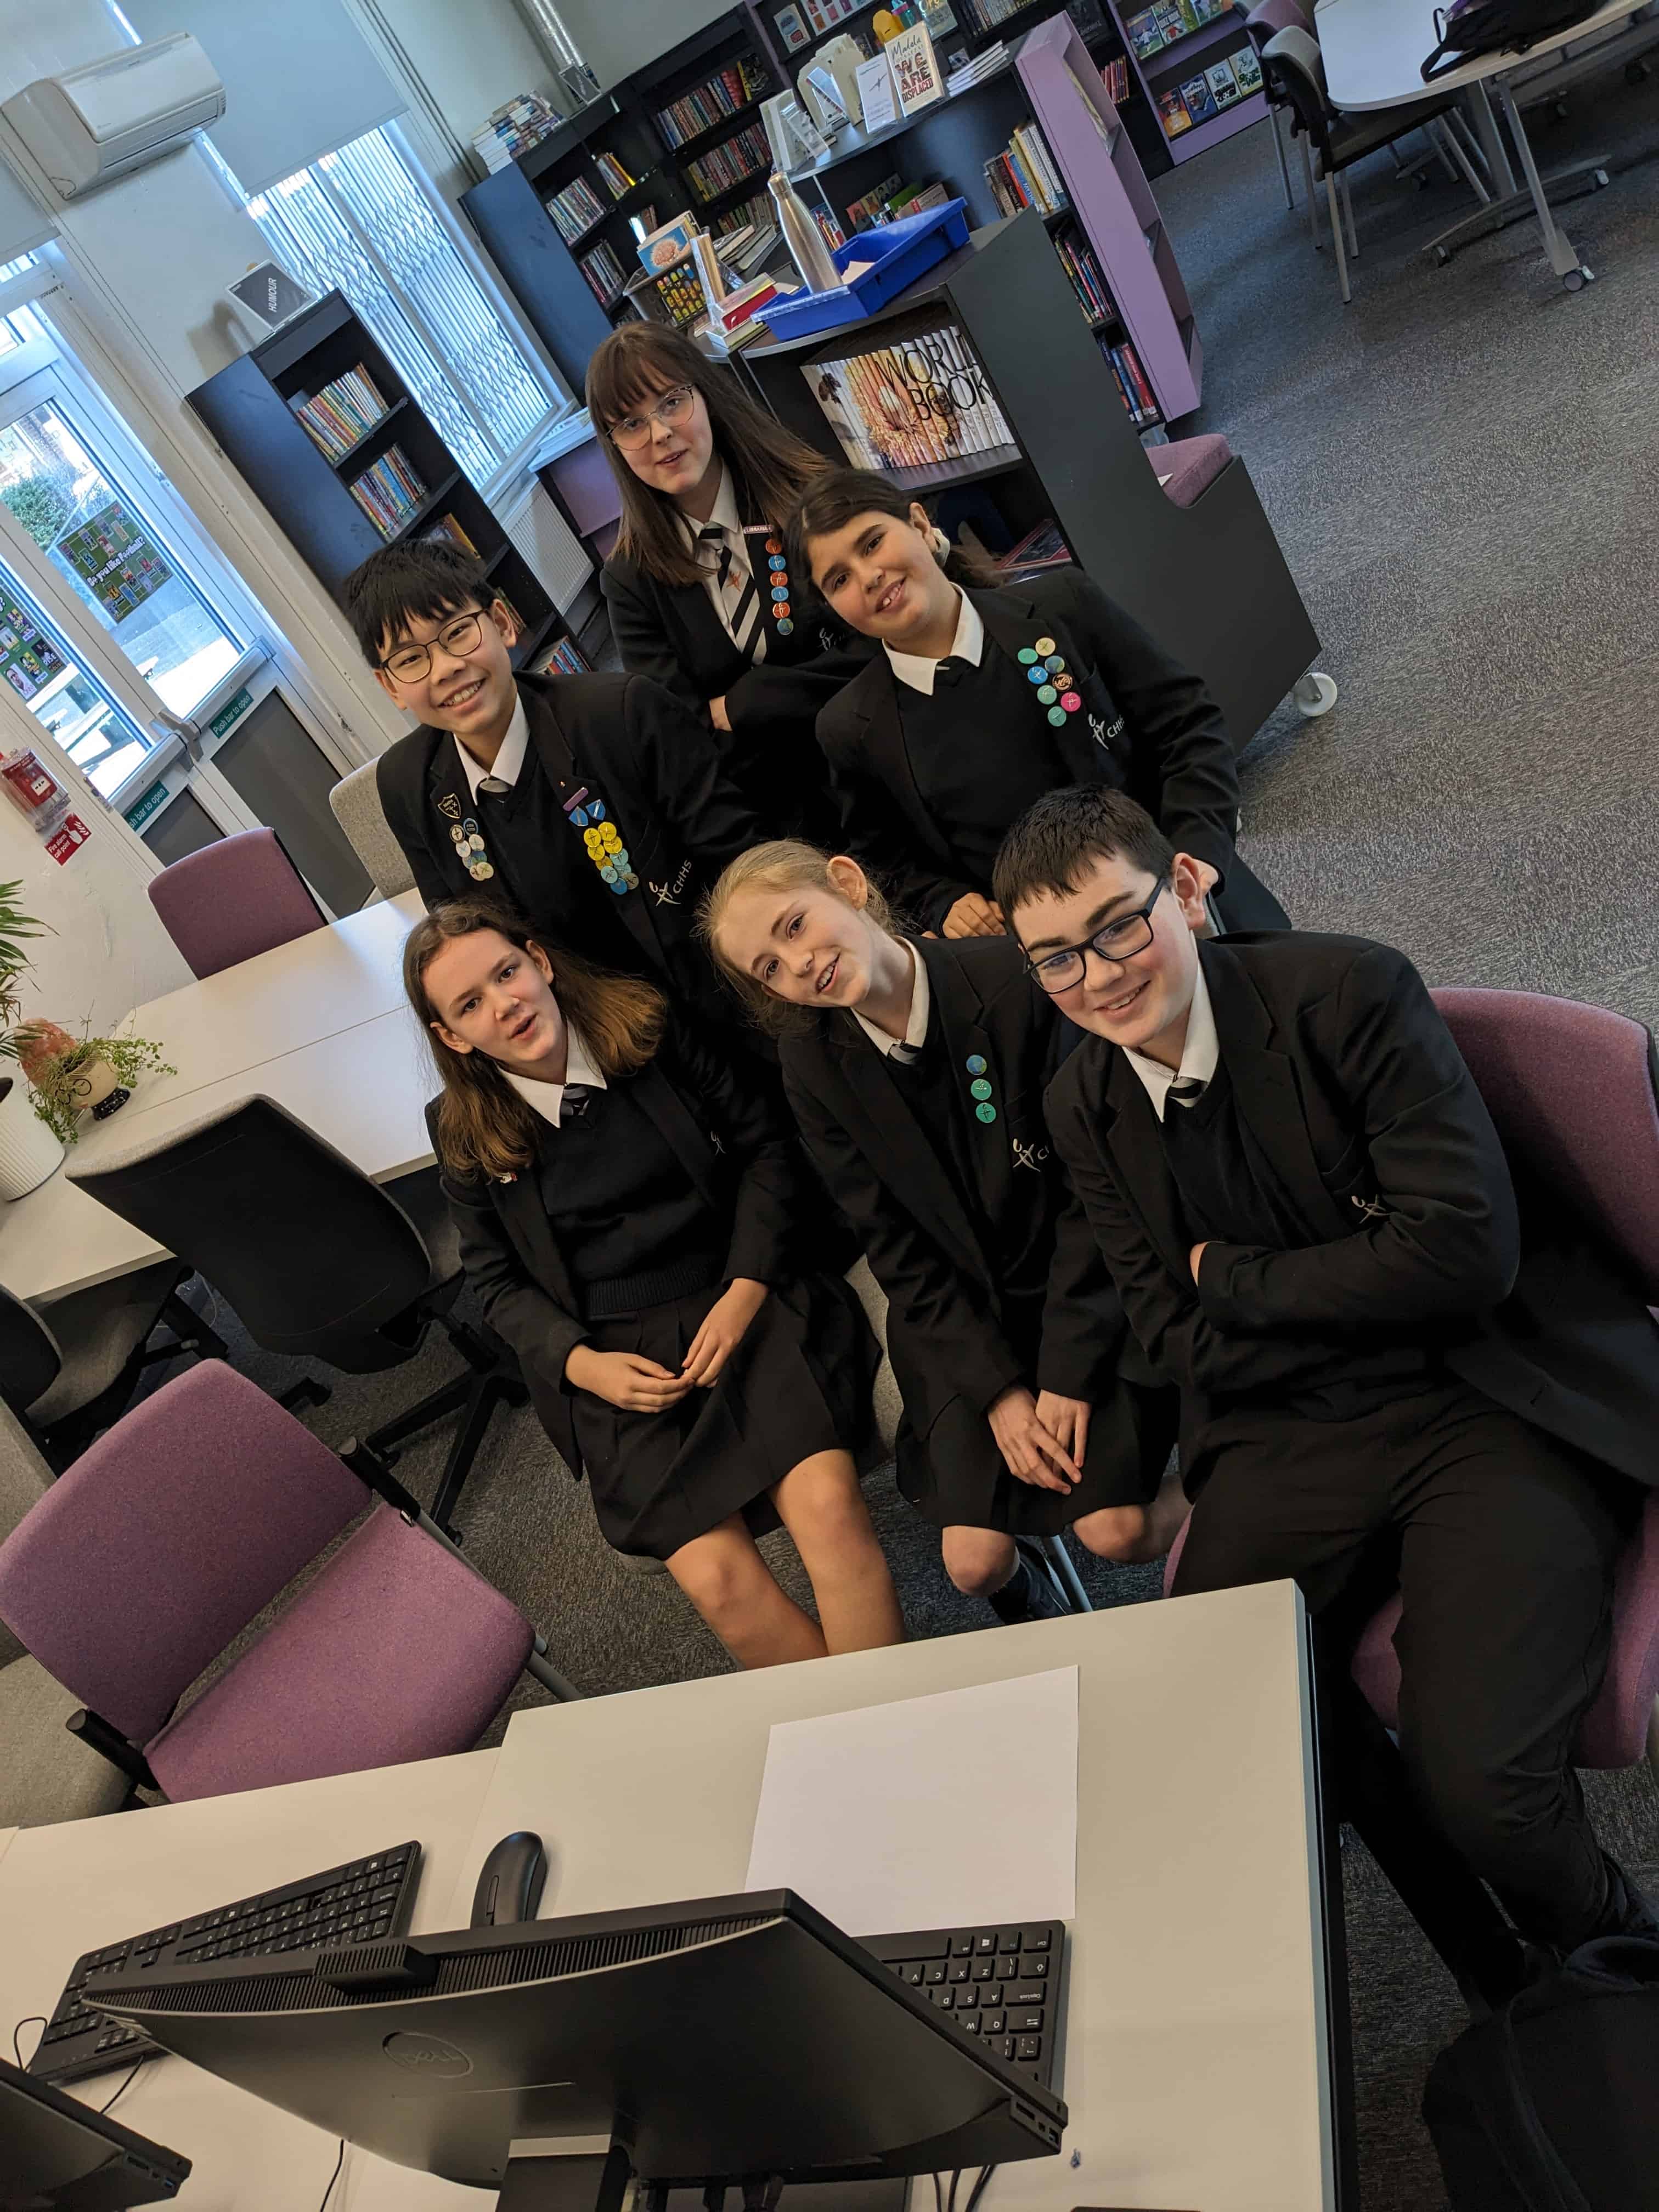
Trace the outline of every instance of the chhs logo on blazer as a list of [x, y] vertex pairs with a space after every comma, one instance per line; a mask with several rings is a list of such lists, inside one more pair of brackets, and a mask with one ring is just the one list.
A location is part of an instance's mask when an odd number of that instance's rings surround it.
[[1108, 727], [1103, 716], [1091, 713], [1089, 718], [1091, 732], [1097, 743], [1105, 747], [1123, 731], [1125, 719], [1121, 715]]
[[449, 793], [442, 795], [437, 801], [438, 811], [453, 822], [457, 822], [461, 818], [462, 808], [461, 802], [456, 794]]
[[1024, 1168], [1038, 1173], [1042, 1172], [1042, 1164], [1050, 1157], [1048, 1146], [1026, 1142], [1017, 1139], [1012, 1139], [1011, 1142], [1016, 1168]]
[[678, 906], [689, 882], [691, 872], [691, 863], [687, 860], [682, 865], [672, 884], [659, 883], [647, 879], [647, 887], [653, 896], [659, 906]]

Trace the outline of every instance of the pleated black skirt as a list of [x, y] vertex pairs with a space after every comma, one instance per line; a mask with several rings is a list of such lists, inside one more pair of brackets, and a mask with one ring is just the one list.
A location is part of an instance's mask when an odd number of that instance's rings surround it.
[[[664, 1559], [738, 1512], [757, 1536], [781, 1525], [769, 1492], [795, 1467], [817, 1453], [839, 1449], [858, 1455], [867, 1438], [878, 1348], [854, 1294], [836, 1277], [811, 1277], [772, 1291], [712, 1388], [691, 1389], [678, 1404], [660, 1413], [628, 1413], [588, 1393], [575, 1393], [572, 1407], [575, 1434], [601, 1531], [615, 1550]], [[590, 1343], [596, 1352], [633, 1352], [676, 1372], [721, 1287], [590, 1325]]]

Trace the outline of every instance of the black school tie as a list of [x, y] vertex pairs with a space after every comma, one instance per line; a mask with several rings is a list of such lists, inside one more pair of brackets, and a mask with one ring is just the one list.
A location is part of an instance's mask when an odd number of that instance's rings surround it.
[[1179, 1077], [1169, 1085], [1168, 1097], [1170, 1100], [1184, 1107], [1189, 1108], [1195, 1104], [1207, 1087], [1205, 1080], [1193, 1077]]
[[577, 1084], [567, 1084], [562, 1090], [560, 1111], [560, 1127], [578, 1121], [587, 1113], [595, 1093], [593, 1086]]
[[718, 524], [708, 524], [699, 531], [699, 542], [718, 548], [717, 580], [732, 638], [745, 656], [752, 658], [754, 641], [761, 615], [757, 588], [747, 564], [736, 560], [724, 529]]

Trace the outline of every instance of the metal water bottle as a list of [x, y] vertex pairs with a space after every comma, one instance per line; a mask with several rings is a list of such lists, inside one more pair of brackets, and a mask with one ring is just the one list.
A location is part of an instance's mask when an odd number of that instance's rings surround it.
[[781, 171], [775, 168], [769, 179], [769, 188], [775, 201], [781, 234], [807, 290], [817, 293], [838, 288], [843, 282], [817, 228], [802, 200]]

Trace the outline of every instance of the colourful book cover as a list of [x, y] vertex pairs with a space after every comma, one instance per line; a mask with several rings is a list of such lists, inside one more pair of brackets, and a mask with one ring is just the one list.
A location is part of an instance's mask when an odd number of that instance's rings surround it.
[[1248, 96], [1260, 91], [1262, 85], [1262, 76], [1258, 58], [1252, 47], [1246, 46], [1239, 49], [1230, 57], [1231, 64], [1242, 94]]
[[1124, 17], [1124, 27], [1136, 56], [1142, 60], [1149, 58], [1158, 51], [1165, 40], [1152, 9], [1148, 9]]
[[1200, 73], [1183, 81], [1179, 91], [1194, 125], [1213, 118], [1218, 110], [1206, 76]]
[[1186, 107], [1179, 91], [1172, 90], [1158, 95], [1158, 103], [1165, 135], [1171, 138], [1182, 133], [1191, 127], [1192, 118]]
[[1242, 94], [1230, 63], [1224, 60], [1209, 66], [1205, 72], [1212, 95], [1218, 108], [1226, 107], [1237, 102]]

